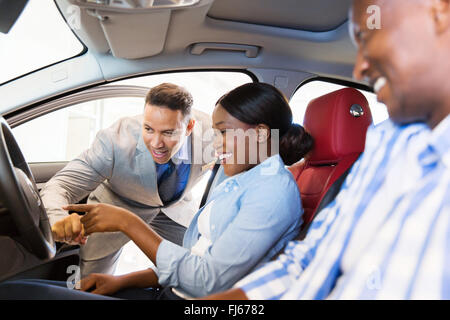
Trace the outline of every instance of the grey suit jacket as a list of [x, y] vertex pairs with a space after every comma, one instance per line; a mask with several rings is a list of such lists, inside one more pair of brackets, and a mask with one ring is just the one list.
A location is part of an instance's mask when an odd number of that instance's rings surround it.
[[52, 225], [59, 220], [67, 216], [67, 212], [60, 208], [65, 205], [71, 203], [76, 203], [90, 194], [100, 202], [107, 203], [123, 207], [135, 213], [148, 222], [161, 210], [170, 218], [181, 225], [188, 226], [193, 216], [198, 210], [200, 198], [193, 198], [190, 191], [206, 172], [205, 165], [213, 159], [212, 135], [207, 133], [211, 128], [211, 119], [207, 114], [194, 110], [193, 115], [196, 121], [191, 137], [191, 169], [187, 185], [180, 199], [169, 203], [164, 206], [158, 194], [156, 168], [153, 159], [142, 138], [142, 127], [143, 115], [123, 118], [119, 120], [109, 128], [99, 131], [91, 147], [69, 163], [50, 180], [46, 184], [41, 191], [41, 196]]

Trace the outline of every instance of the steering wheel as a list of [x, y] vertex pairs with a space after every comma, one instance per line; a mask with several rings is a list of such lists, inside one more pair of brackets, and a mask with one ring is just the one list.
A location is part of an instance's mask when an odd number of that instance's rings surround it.
[[8, 124], [4, 118], [0, 116], [0, 196], [1, 200], [6, 207], [16, 227], [23, 245], [38, 258], [43, 259], [48, 259], [53, 257], [56, 251], [49, 221], [33, 177], [28, 165], [24, 158]]

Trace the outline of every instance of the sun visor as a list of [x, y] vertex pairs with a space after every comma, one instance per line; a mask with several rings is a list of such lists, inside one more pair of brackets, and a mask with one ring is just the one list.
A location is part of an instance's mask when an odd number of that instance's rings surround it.
[[171, 10], [159, 10], [157, 11], [140, 14], [126, 14], [105, 12], [99, 11], [100, 23], [113, 55], [118, 58], [135, 59], [157, 55], [163, 50], [171, 14]]
[[172, 10], [188, 8], [197, 4], [201, 0], [69, 0], [70, 3], [79, 7], [87, 14], [98, 19], [106, 40], [113, 55], [118, 58], [132, 59], [136, 59], [153, 56], [159, 54], [164, 48], [168, 28]]
[[201, 0], [72, 0], [71, 2], [82, 7], [94, 9], [102, 9], [113, 10], [119, 12], [135, 12], [155, 9], [182, 8], [192, 6], [198, 3]]

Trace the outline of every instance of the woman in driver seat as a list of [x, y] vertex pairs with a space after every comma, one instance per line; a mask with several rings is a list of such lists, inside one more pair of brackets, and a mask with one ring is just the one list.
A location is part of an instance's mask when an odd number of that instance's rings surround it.
[[213, 190], [207, 202], [195, 215], [184, 237], [183, 247], [164, 240], [136, 215], [124, 209], [105, 204], [85, 205], [71, 205], [64, 209], [87, 212], [82, 221], [85, 233], [121, 231], [137, 244], [156, 266], [149, 269], [120, 276], [101, 274], [92, 274], [81, 280], [81, 290], [68, 290], [65, 283], [59, 283], [42, 280], [23, 280], [7, 282], [0, 286], [0, 298], [81, 299], [106, 299], [115, 298], [138, 299], [178, 299], [204, 296], [227, 289], [262, 263], [271, 259], [291, 240], [297, 235], [301, 224], [302, 210], [299, 191], [296, 182], [285, 166], [297, 162], [311, 150], [313, 144], [312, 137], [299, 125], [292, 122], [292, 112], [283, 94], [271, 85], [262, 83], [249, 83], [232, 90], [217, 101], [213, 114], [213, 127], [216, 133], [214, 147], [228, 178]]

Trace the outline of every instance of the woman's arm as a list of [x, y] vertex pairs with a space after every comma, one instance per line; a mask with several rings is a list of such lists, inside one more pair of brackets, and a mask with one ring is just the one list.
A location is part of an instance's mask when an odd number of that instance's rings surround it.
[[156, 257], [159, 246], [162, 241], [162, 239], [156, 232], [152, 230], [150, 226], [137, 216], [133, 214], [133, 215], [126, 219], [126, 224], [121, 231], [127, 235], [146, 255], [156, 266]]
[[114, 232], [119, 231], [125, 233], [147, 256], [156, 266], [156, 255], [162, 238], [154, 231], [140, 218], [128, 210], [108, 204], [100, 203], [98, 204], [84, 204], [70, 205], [63, 207], [63, 209], [86, 213], [81, 220], [84, 226], [84, 231], [86, 236], [96, 232]]
[[123, 288], [131, 288], [129, 287], [138, 288], [142, 288], [157, 287], [159, 286], [157, 274], [151, 269], [147, 269], [145, 270], [139, 271], [127, 274], [120, 276], [123, 284]]

